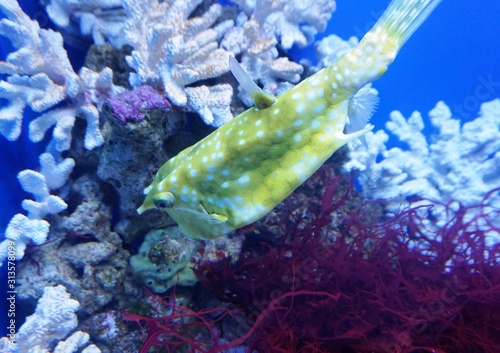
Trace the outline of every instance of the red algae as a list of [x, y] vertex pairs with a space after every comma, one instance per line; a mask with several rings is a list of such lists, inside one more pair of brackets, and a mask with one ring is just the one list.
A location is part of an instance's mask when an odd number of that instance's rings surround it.
[[[332, 178], [327, 165], [318, 175], [322, 177], [323, 193], [307, 217], [296, 217], [286, 202], [273, 223], [281, 225], [279, 236], [267, 237], [261, 226], [258, 242], [249, 234], [240, 257], [236, 263], [227, 258], [220, 262], [200, 264], [197, 270], [200, 281], [225, 305], [232, 305], [244, 315], [250, 329], [238, 339], [221, 344], [217, 326], [224, 317], [235, 312], [226, 308], [206, 309], [196, 312], [184, 308], [171, 311], [176, 315], [166, 326], [165, 319], [148, 319], [130, 315], [125, 318], [147, 324], [148, 337], [141, 353], [147, 352], [149, 347], [163, 345], [169, 353], [175, 351], [175, 342], [180, 341], [189, 346], [192, 352], [220, 352], [245, 343], [249, 352], [255, 352], [422, 353], [426, 352], [443, 353], [500, 352], [500, 246], [486, 247], [485, 234], [499, 231], [481, 215], [467, 220], [467, 207], [461, 207], [446, 225], [433, 232], [425, 228], [429, 206], [408, 208], [382, 221], [375, 216], [376, 203], [367, 203], [350, 212], [338, 211], [348, 203], [350, 190], [341, 191], [339, 178]], [[177, 318], [190, 317], [209, 338], [201, 343], [183, 330], [185, 323]], [[220, 310], [217, 320], [205, 318], [214, 310]], [[154, 338], [165, 334], [176, 339], [168, 342]], [[256, 227], [241, 230], [252, 234]], [[489, 202], [487, 197], [480, 208]], [[335, 225], [331, 220], [335, 213]], [[499, 191], [494, 189], [489, 196]]]

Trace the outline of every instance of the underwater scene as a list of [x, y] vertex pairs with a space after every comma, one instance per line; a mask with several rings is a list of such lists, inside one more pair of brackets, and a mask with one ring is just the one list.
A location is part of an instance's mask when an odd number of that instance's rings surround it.
[[500, 2], [488, 0], [300, 0], [0, 0], [0, 270], [1, 276], [0, 353], [279, 353], [500, 353], [500, 20]]

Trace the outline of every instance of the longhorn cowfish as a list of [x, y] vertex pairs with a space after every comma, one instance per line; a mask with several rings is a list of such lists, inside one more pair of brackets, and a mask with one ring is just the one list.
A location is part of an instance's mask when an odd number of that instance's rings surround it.
[[[402, 46], [442, 0], [393, 0], [379, 20], [357, 45], [328, 67], [311, 76], [277, 98], [261, 90], [246, 74], [233, 57], [230, 62], [231, 70], [243, 88], [249, 90], [256, 104], [203, 139], [167, 161], [158, 171], [151, 185], [145, 189], [146, 198], [138, 213], [154, 208], [166, 211], [177, 222], [182, 233], [193, 239], [212, 239], [249, 224], [263, 217], [307, 179], [337, 150], [352, 139], [360, 137], [374, 127], [366, 124], [375, 103], [373, 99], [356, 99], [367, 92], [366, 87], [385, 72]], [[361, 129], [351, 133], [343, 133], [348, 119], [354, 126], [361, 125]]]

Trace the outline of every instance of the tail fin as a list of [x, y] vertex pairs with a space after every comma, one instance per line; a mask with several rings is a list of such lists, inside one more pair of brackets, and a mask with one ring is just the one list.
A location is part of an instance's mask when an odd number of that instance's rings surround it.
[[383, 74], [394, 60], [402, 46], [442, 0], [393, 0], [375, 25], [363, 38], [358, 45], [342, 56], [327, 69], [329, 77], [338, 77], [338, 82], [333, 83], [340, 88], [331, 92], [324, 92], [332, 95], [333, 103], [342, 101], [355, 95], [357, 91]]
[[395, 40], [398, 47], [400, 48], [418, 28], [431, 13], [442, 0], [393, 0], [374, 27], [374, 29], [381, 28], [390, 37]]

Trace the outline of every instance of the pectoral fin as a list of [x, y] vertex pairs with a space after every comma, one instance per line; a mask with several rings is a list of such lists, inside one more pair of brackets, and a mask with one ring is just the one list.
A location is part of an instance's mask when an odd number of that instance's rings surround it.
[[211, 214], [210, 215], [211, 219], [213, 220], [217, 223], [224, 223], [228, 220], [227, 216], [222, 215], [213, 213]]
[[[375, 89], [372, 88], [370, 83], [359, 90], [354, 97], [350, 98], [348, 110], [349, 123], [346, 127], [346, 132], [348, 134], [363, 130], [367, 125], [379, 102], [378, 93]], [[366, 148], [368, 147], [365, 136], [361, 134], [360, 140]]]

